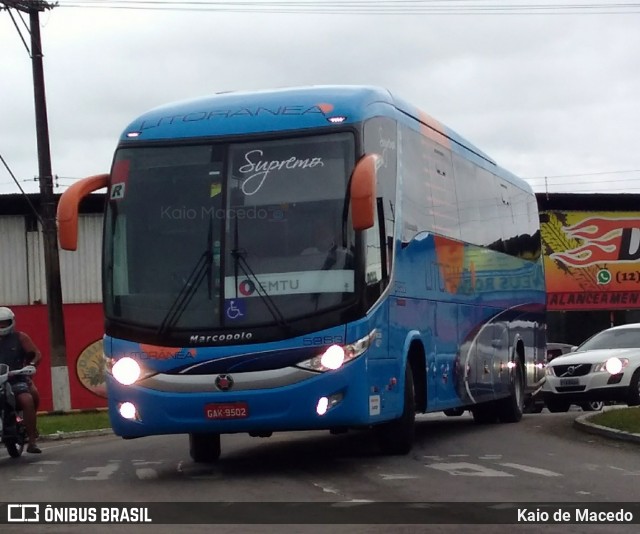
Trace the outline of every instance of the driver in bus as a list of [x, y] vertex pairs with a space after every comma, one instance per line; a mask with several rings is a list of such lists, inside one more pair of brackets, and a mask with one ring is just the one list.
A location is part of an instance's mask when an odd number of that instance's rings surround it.
[[329, 224], [318, 221], [318, 223], [314, 225], [312, 245], [302, 250], [301, 255], [324, 254], [336, 249], [337, 247], [335, 240], [335, 235], [332, 228]]

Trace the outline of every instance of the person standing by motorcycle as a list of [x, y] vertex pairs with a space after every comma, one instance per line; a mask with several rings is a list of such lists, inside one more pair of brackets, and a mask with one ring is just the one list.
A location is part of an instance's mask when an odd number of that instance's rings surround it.
[[[11, 370], [16, 370], [28, 365], [37, 366], [41, 359], [41, 353], [30, 337], [26, 333], [15, 330], [15, 316], [12, 310], [6, 307], [0, 307], [0, 362], [8, 365]], [[42, 453], [41, 449], [36, 445], [37, 437], [36, 417], [39, 398], [37, 390], [29, 377], [23, 376], [10, 378], [12, 390], [15, 396], [18, 408], [22, 410], [28, 440], [27, 453]]]

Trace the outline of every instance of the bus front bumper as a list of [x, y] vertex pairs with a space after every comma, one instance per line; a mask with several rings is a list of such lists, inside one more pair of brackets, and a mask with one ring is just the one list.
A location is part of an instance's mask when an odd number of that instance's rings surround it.
[[[313, 430], [365, 426], [372, 423], [369, 389], [365, 380], [364, 359], [358, 359], [338, 370], [319, 374], [290, 368], [298, 374], [306, 375], [288, 384], [286, 380], [252, 383], [264, 387], [252, 388], [249, 384], [253, 382], [241, 373], [231, 375], [199, 375], [197, 379], [185, 380], [174, 375], [158, 375], [152, 380], [129, 386], [124, 386], [115, 381], [111, 375], [107, 376], [110, 419], [114, 433], [125, 438], [182, 433], [235, 433], [240, 432], [261, 433], [292, 430]], [[129, 419], [121, 415], [123, 403], [129, 403]], [[222, 392], [215, 382], [229, 389]]]

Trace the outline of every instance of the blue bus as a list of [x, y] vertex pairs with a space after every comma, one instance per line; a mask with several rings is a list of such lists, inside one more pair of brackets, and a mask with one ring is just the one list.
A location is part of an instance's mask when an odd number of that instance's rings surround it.
[[79, 202], [90, 192], [106, 187], [103, 257], [104, 355], [106, 361], [109, 414], [114, 432], [124, 438], [186, 433], [194, 462], [214, 462], [221, 456], [220, 435], [234, 432], [266, 437], [278, 431], [370, 429], [384, 454], [407, 454], [412, 447], [416, 413], [436, 412], [458, 416], [469, 409], [477, 423], [518, 422], [528, 399], [542, 385], [545, 350], [545, 295], [537, 202], [531, 188], [463, 138], [418, 109], [381, 88], [361, 86], [317, 86], [257, 92], [224, 93], [156, 108], [134, 120], [122, 133], [109, 174], [89, 177], [72, 185], [62, 196], [57, 210], [61, 248], [76, 250]]

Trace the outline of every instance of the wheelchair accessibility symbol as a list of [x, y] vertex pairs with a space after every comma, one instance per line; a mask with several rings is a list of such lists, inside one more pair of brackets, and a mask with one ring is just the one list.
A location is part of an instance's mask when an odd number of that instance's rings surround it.
[[230, 320], [236, 320], [241, 318], [245, 316], [246, 310], [246, 305], [244, 301], [240, 299], [229, 299], [225, 301], [225, 313], [226, 317]]

